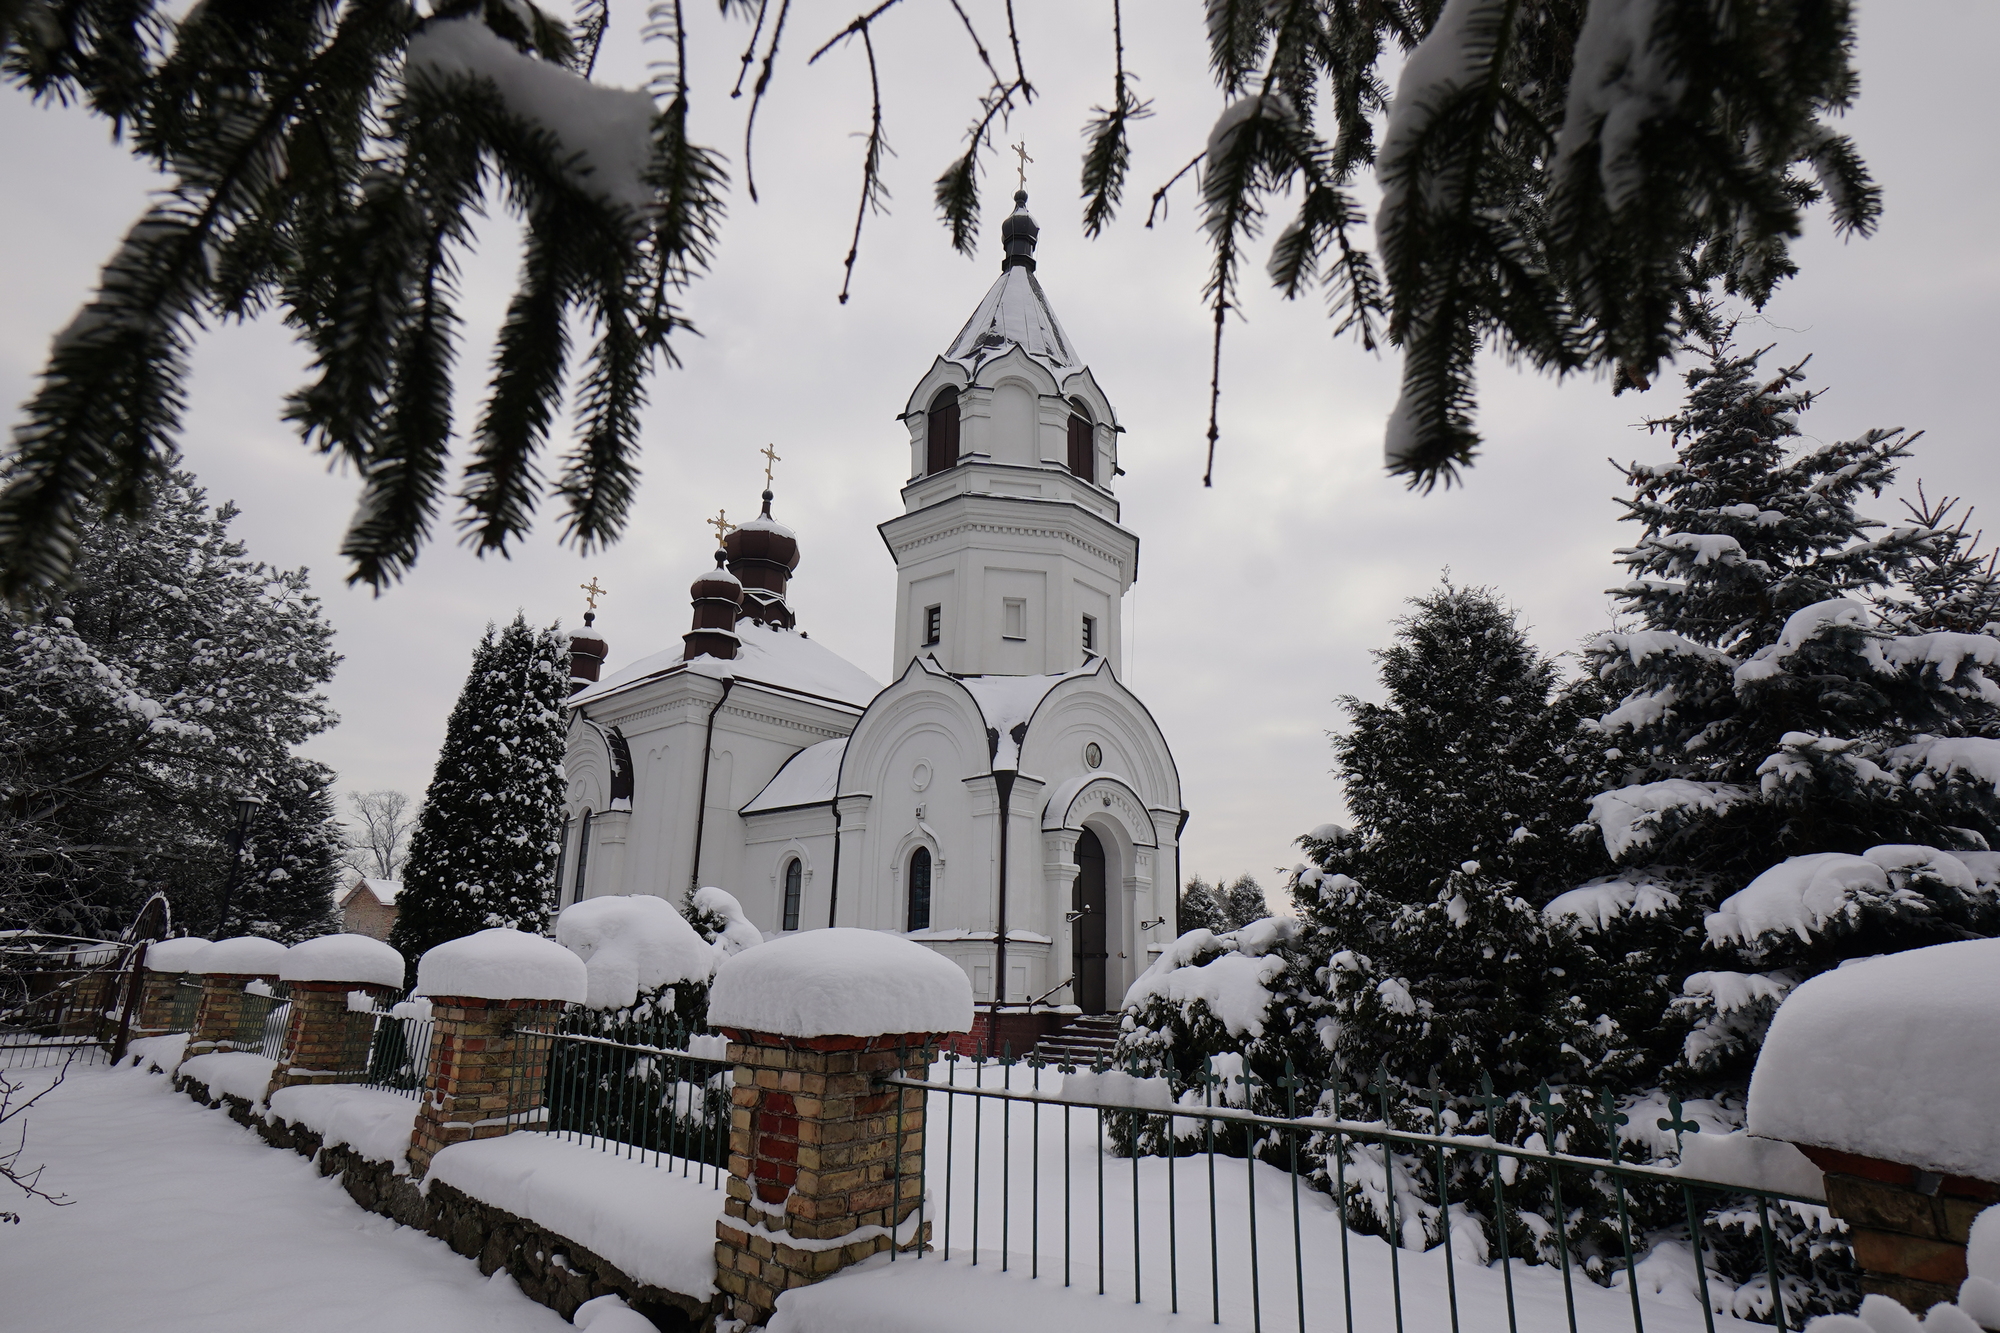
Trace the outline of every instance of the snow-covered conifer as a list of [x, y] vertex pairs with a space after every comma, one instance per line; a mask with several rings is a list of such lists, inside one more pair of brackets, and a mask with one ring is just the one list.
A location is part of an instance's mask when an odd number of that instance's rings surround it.
[[1630, 620], [1589, 647], [1594, 672], [1619, 700], [1590, 727], [1617, 777], [1591, 801], [1590, 821], [1620, 870], [1559, 900], [1609, 974], [1638, 952], [1679, 990], [1659, 1027], [1682, 1037], [1683, 1074], [1725, 1089], [1746, 1075], [1770, 1009], [1789, 986], [1844, 959], [2000, 929], [1987, 845], [2000, 837], [2000, 742], [1975, 734], [2000, 704], [2000, 638], [1934, 626], [1934, 614], [1974, 581], [1954, 554], [1965, 542], [1930, 521], [1890, 528], [1859, 512], [1863, 492], [1880, 494], [1911, 446], [1904, 431], [1871, 430], [1852, 440], [1799, 449], [1798, 415], [1813, 404], [1797, 365], [1761, 377], [1757, 359], [1718, 344], [1689, 374], [1686, 408], [1655, 426], [1674, 438], [1673, 462], [1631, 466], [1627, 517], [1643, 526], [1641, 539], [1618, 554], [1632, 577], [1616, 592]]
[[215, 939], [250, 933], [291, 943], [339, 929], [334, 897], [343, 841], [331, 794], [336, 775], [324, 764], [294, 756], [282, 766], [265, 792], [267, 800], [245, 838], [242, 872], [230, 900], [229, 918], [216, 928]]
[[[288, 800], [274, 789], [298, 773], [291, 749], [335, 721], [320, 691], [339, 660], [304, 570], [276, 571], [252, 559], [228, 531], [237, 510], [229, 503], [212, 509], [191, 474], [174, 469], [154, 478], [143, 518], [95, 518], [78, 525], [75, 576], [61, 591], [25, 608], [0, 608], [0, 920], [19, 925], [81, 935], [120, 930], [153, 891], [166, 891], [177, 925], [208, 931], [228, 869], [235, 796], [246, 792]], [[299, 810], [301, 838], [316, 838], [311, 819]], [[271, 919], [304, 922], [287, 909]]]
[[536, 631], [519, 615], [504, 629], [487, 628], [454, 711], [410, 846], [391, 941], [412, 963], [435, 944], [497, 925], [545, 934], [550, 927], [563, 812], [564, 699], [568, 689], [567, 646], [554, 628]]

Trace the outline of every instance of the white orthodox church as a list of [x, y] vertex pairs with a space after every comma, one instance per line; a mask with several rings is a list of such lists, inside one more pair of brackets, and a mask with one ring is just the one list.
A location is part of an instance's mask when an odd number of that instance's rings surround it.
[[955, 340], [919, 380], [904, 407], [911, 471], [900, 512], [879, 526], [898, 576], [892, 683], [884, 686], [798, 629], [785, 597], [800, 551], [795, 535], [772, 519], [769, 489], [761, 516], [727, 533], [716, 563], [693, 582], [693, 627], [678, 644], [599, 676], [607, 647], [591, 630], [575, 638], [561, 903], [604, 894], [659, 894], [679, 904], [694, 886], [723, 887], [766, 934], [839, 925], [904, 933], [960, 963], [980, 1001], [1105, 1013], [1176, 932], [1178, 838], [1187, 818], [1173, 756], [1152, 714], [1121, 681], [1121, 601], [1137, 575], [1138, 537], [1120, 524], [1117, 413], [1060, 326], [1034, 271], [1037, 229], [1021, 192], [1003, 226], [1003, 272]]

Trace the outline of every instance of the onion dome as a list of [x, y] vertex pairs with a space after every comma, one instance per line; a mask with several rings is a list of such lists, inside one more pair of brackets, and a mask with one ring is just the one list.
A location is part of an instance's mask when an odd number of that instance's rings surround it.
[[602, 666], [608, 655], [608, 642], [591, 628], [594, 624], [594, 612], [585, 612], [583, 629], [573, 634], [570, 639], [570, 677], [572, 694], [599, 680]]
[[1001, 232], [1004, 252], [1002, 263], [1003, 271], [1015, 267], [1024, 267], [1031, 271], [1037, 266], [1034, 256], [1039, 232], [1038, 225], [1027, 210], [1028, 196], [1024, 188], [1014, 194], [1015, 211], [1002, 222]]
[[789, 578], [800, 562], [800, 548], [794, 533], [771, 517], [772, 490], [762, 491], [763, 509], [758, 517], [732, 529], [723, 540], [729, 571], [742, 581], [742, 613], [757, 623], [792, 629], [796, 621], [786, 602]]
[[736, 656], [739, 643], [734, 627], [742, 612], [744, 589], [742, 583], [725, 568], [726, 552], [718, 551], [715, 558], [715, 569], [703, 571], [693, 582], [690, 589], [693, 617], [691, 631], [684, 636], [684, 659], [689, 660], [704, 655], [728, 661]]

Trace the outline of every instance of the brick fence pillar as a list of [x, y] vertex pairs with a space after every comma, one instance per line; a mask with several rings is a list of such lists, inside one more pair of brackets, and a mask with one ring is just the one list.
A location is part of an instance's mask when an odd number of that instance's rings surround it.
[[1973, 1220], [1981, 1210], [2000, 1201], [2000, 1183], [1929, 1172], [1908, 1165], [1801, 1143], [1798, 1148], [1824, 1172], [1829, 1210], [1848, 1224], [1856, 1264], [1862, 1271], [1862, 1292], [1889, 1296], [1920, 1316], [1938, 1303], [1953, 1302], [1967, 1274], [1967, 1244]]
[[931, 1224], [923, 1209], [924, 1093], [879, 1085], [880, 1078], [897, 1073], [921, 1080], [938, 1053], [938, 1034], [800, 1038], [724, 1028], [735, 1067], [725, 1218], [717, 1224], [718, 1285], [732, 1296], [735, 1316], [760, 1324], [772, 1314], [778, 1293], [819, 1280], [885, 1249], [920, 1249], [930, 1238]]
[[450, 996], [431, 997], [433, 1030], [426, 1066], [424, 1089], [408, 1155], [413, 1174], [423, 1176], [436, 1153], [449, 1144], [501, 1135], [538, 1124], [545, 1101], [549, 1040], [539, 1035], [564, 1008], [562, 1001]]
[[413, 1173], [423, 1176], [436, 1154], [454, 1143], [502, 1135], [540, 1122], [544, 1111], [550, 1041], [546, 1035], [567, 1003], [580, 1003], [587, 995], [587, 973], [581, 958], [549, 939], [505, 928], [493, 928], [441, 944], [419, 959], [417, 991], [431, 998], [433, 1028], [424, 1077], [424, 1091], [408, 1156]]
[[366, 1077], [367, 1061], [377, 1019], [372, 1009], [357, 1010], [350, 1006], [349, 994], [364, 994], [373, 1008], [379, 1008], [380, 999], [394, 993], [394, 987], [348, 982], [292, 982], [289, 998], [291, 1006], [282, 1056], [271, 1080], [270, 1092], [291, 1085], [357, 1082]]
[[733, 955], [719, 966], [711, 987], [708, 1018], [727, 1035], [733, 1074], [728, 1191], [716, 1232], [717, 1286], [729, 1296], [732, 1317], [758, 1326], [770, 1320], [784, 1292], [822, 1279], [878, 1252], [920, 1249], [931, 1235], [924, 1190], [925, 1091], [885, 1083], [892, 1076], [923, 1080], [943, 1039], [970, 1029], [973, 1015], [970, 982], [958, 965], [916, 943], [886, 933], [838, 927], [784, 937]]
[[287, 947], [269, 939], [245, 936], [214, 942], [194, 952], [188, 961], [188, 972], [202, 977], [203, 992], [186, 1054], [191, 1057], [216, 1051], [237, 1049], [244, 1044], [239, 1035], [243, 1017], [245, 986], [255, 980], [276, 983]]
[[139, 1010], [131, 1035], [136, 1038], [154, 1036], [175, 1030], [173, 1021], [178, 991], [192, 956], [212, 942], [193, 936], [151, 942], [148, 946], [142, 976], [142, 984]]
[[[304, 941], [287, 951], [279, 976], [290, 985], [291, 1006], [284, 1047], [268, 1091], [296, 1084], [354, 1082], [364, 1078], [381, 999], [401, 988], [407, 967], [401, 953], [385, 943], [360, 934], [333, 934]], [[350, 995], [364, 996], [366, 1003], [358, 1008], [350, 1004]]]

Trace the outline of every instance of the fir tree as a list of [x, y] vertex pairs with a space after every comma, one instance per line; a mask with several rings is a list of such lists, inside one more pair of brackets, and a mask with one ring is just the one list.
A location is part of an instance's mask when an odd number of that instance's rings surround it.
[[1261, 887], [1253, 877], [1244, 875], [1227, 885], [1220, 879], [1212, 886], [1197, 874], [1189, 879], [1180, 899], [1177, 921], [1182, 935], [1193, 929], [1206, 929], [1218, 934], [1238, 929], [1252, 922], [1270, 916], [1271, 912]]
[[1428, 904], [1467, 860], [1479, 862], [1485, 875], [1520, 884], [1532, 896], [1543, 881], [1561, 877], [1577, 856], [1566, 834], [1573, 821], [1560, 806], [1570, 774], [1563, 750], [1581, 696], [1561, 689], [1556, 664], [1532, 646], [1514, 613], [1489, 590], [1456, 587], [1447, 580], [1436, 591], [1411, 601], [1415, 611], [1397, 622], [1396, 642], [1375, 654], [1387, 699], [1380, 704], [1343, 696], [1351, 728], [1334, 739], [1337, 769], [1356, 829], [1306, 843], [1323, 870], [1360, 877], [1383, 901]]
[[[154, 890], [167, 893], [177, 927], [211, 929], [229, 867], [235, 796], [248, 791], [280, 804], [299, 769], [291, 749], [335, 721], [320, 690], [339, 661], [304, 570], [278, 571], [256, 562], [229, 534], [234, 505], [212, 509], [191, 475], [177, 469], [158, 479], [145, 518], [98, 518], [81, 526], [73, 580], [22, 615], [0, 607], [0, 920], [17, 926], [90, 936], [120, 929]], [[307, 818], [298, 831], [307, 842], [318, 836]]]
[[448, 940], [498, 925], [547, 934], [553, 919], [554, 877], [560, 850], [568, 667], [566, 645], [554, 628], [536, 631], [520, 615], [503, 630], [490, 626], [475, 652], [471, 671], [449, 720], [445, 738], [409, 850], [391, 941], [413, 966], [427, 949]]
[[[1680, 1040], [1661, 1073], [1690, 1090], [1739, 1091], [1771, 1009], [1793, 984], [1842, 960], [2000, 929], [1986, 847], [2000, 835], [2000, 742], [1972, 736], [2000, 703], [2000, 639], [1924, 627], [1920, 619], [1876, 610], [1883, 600], [1934, 608], [1952, 599], [1934, 575], [1963, 542], [1929, 524], [1888, 529], [1858, 512], [1861, 496], [1887, 487], [1911, 442], [1903, 431], [1872, 430], [1853, 440], [1788, 453], [1812, 398], [1796, 365], [1759, 382], [1757, 359], [1717, 343], [1689, 374], [1686, 409], [1654, 425], [1675, 440], [1676, 460], [1661, 466], [1631, 465], [1627, 517], [1643, 526], [1642, 539], [1618, 555], [1633, 577], [1618, 593], [1632, 624], [1597, 639], [1589, 653], [1599, 679], [1623, 698], [1590, 726], [1617, 776], [1592, 802], [1590, 821], [1621, 870], [1567, 899], [1607, 977], [1637, 953], [1673, 988], [1658, 1030]], [[1813, 874], [1830, 877], [1804, 903]]]
[[1177, 928], [1182, 935], [1194, 930], [1207, 930], [1213, 933], [1222, 933], [1231, 928], [1215, 889], [1199, 875], [1190, 876], [1179, 898], [1177, 909]]
[[244, 844], [244, 868], [230, 900], [230, 913], [217, 938], [249, 933], [291, 943], [339, 929], [334, 896], [343, 841], [331, 794], [336, 775], [325, 764], [294, 757], [283, 766], [267, 790], [266, 803], [251, 826]]

